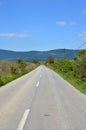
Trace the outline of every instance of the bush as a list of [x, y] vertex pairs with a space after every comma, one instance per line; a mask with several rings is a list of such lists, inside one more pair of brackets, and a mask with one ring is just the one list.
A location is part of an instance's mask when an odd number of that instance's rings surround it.
[[50, 56], [51, 57], [49, 57], [45, 60], [45, 64], [49, 64], [48, 63], [50, 64], [54, 64], [54, 58]]
[[57, 68], [61, 71], [65, 73], [70, 72], [68, 71], [72, 71], [72, 66], [71, 62], [67, 59], [61, 59], [59, 60], [58, 61]]
[[27, 73], [34, 69], [39, 65], [37, 64], [31, 63], [27, 63], [20, 59], [18, 59], [17, 62], [7, 62], [9, 61], [0, 62], [0, 86], [4, 85], [9, 82]]
[[86, 79], [86, 50], [81, 50], [79, 53], [77, 58], [75, 60], [74, 58], [73, 65], [73, 69], [75, 73], [75, 74], [77, 77], [80, 76], [84, 79]]

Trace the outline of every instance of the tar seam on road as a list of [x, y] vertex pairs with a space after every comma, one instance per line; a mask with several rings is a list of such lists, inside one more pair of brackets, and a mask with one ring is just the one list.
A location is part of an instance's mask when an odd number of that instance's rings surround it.
[[31, 109], [27, 109], [24, 114], [21, 120], [17, 129], [18, 130], [23, 130], [25, 123], [29, 114], [30, 110]]

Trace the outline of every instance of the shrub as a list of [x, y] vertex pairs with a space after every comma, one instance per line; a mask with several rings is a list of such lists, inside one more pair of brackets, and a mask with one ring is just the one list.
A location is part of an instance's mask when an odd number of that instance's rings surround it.
[[62, 59], [58, 60], [58, 65], [57, 66], [59, 70], [65, 73], [70, 72], [68, 71], [72, 71], [72, 66], [71, 62], [67, 59]]

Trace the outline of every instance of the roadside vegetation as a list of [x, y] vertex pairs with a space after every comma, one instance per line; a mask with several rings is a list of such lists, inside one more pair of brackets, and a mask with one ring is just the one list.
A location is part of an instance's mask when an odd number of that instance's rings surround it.
[[86, 50], [80, 50], [77, 57], [76, 56], [73, 60], [65, 59], [61, 59], [55, 60], [51, 57], [48, 57], [45, 62], [45, 66], [46, 65], [50, 68], [52, 69], [59, 74], [66, 80], [69, 82], [75, 87], [81, 91], [81, 92], [86, 94]]
[[4, 61], [0, 61], [0, 87], [13, 80], [16, 79], [21, 76], [31, 71], [37, 67], [39, 66], [39, 62], [35, 60], [35, 62], [26, 62], [21, 59], [19, 59], [15, 62]]

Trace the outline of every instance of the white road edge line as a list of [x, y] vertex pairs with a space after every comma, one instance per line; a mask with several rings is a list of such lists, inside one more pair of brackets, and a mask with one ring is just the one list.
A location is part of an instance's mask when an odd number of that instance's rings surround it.
[[18, 130], [23, 130], [25, 123], [29, 114], [30, 110], [31, 109], [27, 109], [24, 114], [21, 120], [17, 129]]
[[39, 80], [36, 85], [37, 88], [39, 85]]

